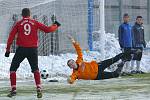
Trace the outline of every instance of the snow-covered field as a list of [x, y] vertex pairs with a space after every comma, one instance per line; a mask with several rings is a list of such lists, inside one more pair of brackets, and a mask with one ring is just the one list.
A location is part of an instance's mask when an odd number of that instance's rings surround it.
[[67, 83], [66, 81], [52, 82], [48, 82], [48, 80], [43, 80], [42, 84], [43, 88], [43, 98], [41, 99], [37, 99], [36, 97], [36, 93], [33, 80], [25, 80], [23, 81], [21, 80], [17, 82], [17, 91], [18, 93], [16, 97], [14, 97], [11, 99], [5, 96], [8, 94], [9, 90], [9, 82], [7, 81], [0, 81], [0, 100], [45, 100], [140, 100], [149, 100], [150, 96], [150, 74], [144, 75], [146, 74], [144, 74], [138, 77], [119, 78], [103, 80], [99, 81], [100, 80], [79, 80], [75, 82], [76, 83], [72, 85], [68, 84]]
[[[149, 77], [147, 78], [140, 78], [136, 79], [132, 78], [123, 78], [113, 79], [98, 81], [91, 81], [93, 80], [85, 81], [81, 80], [72, 85], [67, 84], [66, 80], [68, 76], [69, 75], [70, 75], [72, 70], [71, 70], [67, 67], [66, 63], [68, 59], [76, 59], [76, 54], [68, 53], [66, 54], [62, 54], [58, 56], [52, 56], [52, 55], [45, 57], [39, 56], [39, 66], [40, 70], [45, 69], [49, 70], [48, 71], [50, 76], [47, 80], [43, 80], [43, 88], [44, 96], [42, 100], [96, 100], [135, 100], [139, 99], [146, 100], [150, 97], [150, 88]], [[26, 59], [21, 63], [20, 67], [17, 72], [17, 76], [18, 80], [17, 83], [18, 90], [19, 92], [17, 97], [16, 97], [12, 99], [19, 100], [36, 100], [36, 93], [35, 91], [33, 77], [27, 60]], [[9, 90], [9, 68], [14, 54], [11, 54], [9, 58], [4, 57], [5, 49], [6, 44], [1, 44], [0, 47], [0, 100], [11, 100], [5, 96], [7, 95], [7, 94]], [[105, 46], [106, 53], [105, 57], [108, 58], [112, 57], [121, 52], [119, 46], [118, 42], [114, 35], [109, 33], [107, 34], [106, 35], [106, 42]], [[143, 56], [141, 64], [141, 69], [145, 72], [150, 72], [150, 52], [149, 50], [145, 50]], [[101, 59], [101, 55], [99, 52], [95, 51], [83, 51], [84, 59], [85, 61], [89, 61], [93, 60], [100, 61]], [[51, 83], [46, 81], [50, 79], [56, 79], [60, 81], [56, 83]], [[94, 48], [98, 50], [98, 47], [100, 47], [100, 45], [99, 41], [95, 42], [94, 43]], [[146, 46], [150, 47], [150, 41]]]
[[[51, 78], [53, 76], [67, 76], [71, 74], [71, 70], [67, 67], [66, 63], [68, 59], [76, 59], [76, 54], [68, 53], [66, 54], [62, 54], [58, 56], [51, 56], [53, 55], [47, 56], [39, 56], [39, 66], [40, 70], [45, 69], [46, 69], [49, 71], [50, 77], [48, 78]], [[11, 63], [12, 57], [13, 59], [14, 54], [11, 53], [9, 58], [4, 57], [5, 49], [6, 45], [5, 44], [1, 44], [0, 47], [0, 79], [8, 79], [9, 77], [9, 68]], [[121, 52], [119, 46], [119, 44], [114, 34], [112, 34], [108, 33], [107, 35], [106, 33], [106, 37], [105, 52], [106, 50], [105, 58], [109, 58], [115, 56], [115, 55], [120, 53]], [[17, 72], [17, 78], [21, 78], [23, 79], [32, 77], [32, 75], [30, 67], [28, 62], [26, 59], [21, 63], [20, 67]], [[144, 53], [141, 63], [141, 70], [143, 70], [145, 72], [150, 72], [150, 50], [146, 50]], [[100, 61], [101, 59], [101, 55], [99, 52], [95, 51], [83, 51], [84, 59], [85, 61], [89, 61], [93, 60]], [[97, 50], [98, 50], [98, 47], [101, 47], [99, 41], [95, 41], [97, 42], [94, 42], [94, 49]], [[149, 45], [146, 45], [150, 47], [150, 43], [147, 44]], [[62, 79], [61, 77], [60, 79]]]

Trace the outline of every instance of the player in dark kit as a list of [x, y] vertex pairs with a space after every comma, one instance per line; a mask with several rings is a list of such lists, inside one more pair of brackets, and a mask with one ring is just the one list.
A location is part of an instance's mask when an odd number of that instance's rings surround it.
[[38, 53], [37, 49], [38, 45], [38, 34], [37, 36], [38, 30], [41, 30], [45, 32], [46, 33], [53, 32], [57, 30], [60, 25], [61, 24], [56, 21], [50, 26], [46, 26], [43, 24], [30, 18], [30, 9], [28, 8], [24, 8], [22, 11], [22, 16], [23, 18], [14, 25], [9, 35], [9, 38], [8, 38], [6, 50], [5, 57], [9, 57], [10, 52], [10, 48], [13, 41], [15, 37], [16, 36], [17, 36], [17, 40], [16, 43], [18, 46], [18, 47], [12, 61], [10, 68], [10, 74], [11, 90], [9, 94], [8, 93], [8, 97], [11, 97], [16, 95], [16, 72], [19, 67], [20, 64], [26, 57], [31, 67], [32, 71], [34, 75], [35, 82], [37, 90], [37, 98], [42, 98], [41, 85], [40, 75], [38, 65]]

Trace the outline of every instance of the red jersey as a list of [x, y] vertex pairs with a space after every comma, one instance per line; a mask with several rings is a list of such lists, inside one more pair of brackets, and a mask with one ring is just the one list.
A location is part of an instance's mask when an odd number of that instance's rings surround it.
[[39, 22], [28, 17], [24, 17], [24, 18], [16, 23], [13, 27], [9, 35], [9, 38], [8, 38], [6, 50], [9, 51], [10, 51], [10, 47], [16, 35], [17, 38], [16, 43], [18, 46], [25, 47], [38, 47], [38, 29], [44, 31], [46, 33], [53, 32], [57, 30], [58, 28], [58, 26], [54, 24], [50, 26], [49, 27]]

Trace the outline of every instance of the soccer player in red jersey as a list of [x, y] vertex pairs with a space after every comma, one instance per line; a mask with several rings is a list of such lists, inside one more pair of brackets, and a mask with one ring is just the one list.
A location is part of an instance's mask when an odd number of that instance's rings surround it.
[[17, 43], [18, 47], [12, 61], [10, 68], [10, 74], [11, 90], [9, 94], [8, 93], [8, 97], [11, 97], [16, 95], [16, 72], [19, 67], [20, 64], [26, 57], [31, 67], [32, 71], [34, 75], [35, 82], [37, 90], [37, 98], [42, 98], [41, 86], [40, 75], [38, 65], [38, 53], [37, 49], [38, 45], [38, 30], [44, 31], [46, 33], [52, 32], [56, 31], [61, 24], [60, 23], [56, 21], [50, 26], [46, 26], [43, 24], [37, 21], [30, 18], [30, 9], [28, 8], [24, 8], [22, 11], [22, 16], [23, 18], [14, 25], [9, 35], [9, 38], [8, 38], [6, 50], [5, 57], [9, 57], [10, 52], [10, 48], [13, 41], [16, 36], [17, 38], [16, 45]]

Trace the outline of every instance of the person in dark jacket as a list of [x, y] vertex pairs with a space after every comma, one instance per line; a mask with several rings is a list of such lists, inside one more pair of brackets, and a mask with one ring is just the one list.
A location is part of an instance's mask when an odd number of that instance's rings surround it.
[[123, 21], [124, 21], [119, 27], [118, 34], [119, 38], [119, 42], [122, 52], [124, 52], [126, 56], [125, 58], [126, 62], [125, 66], [126, 65], [125, 69], [124, 67], [126, 73], [127, 71], [128, 73], [128, 70], [130, 66], [129, 65], [131, 59], [131, 55], [130, 51], [131, 53], [132, 43], [132, 35], [131, 31], [132, 33], [131, 28], [132, 28], [130, 24], [129, 25], [129, 20], [130, 20], [129, 16], [126, 12], [123, 17]]
[[146, 46], [146, 43], [144, 37], [144, 33], [143, 20], [142, 16], [137, 16], [135, 24], [132, 28], [133, 40], [133, 48], [139, 52], [135, 54], [134, 54], [131, 64], [132, 67], [134, 67], [134, 63], [136, 60], [136, 70], [134, 71], [130, 71], [133, 73], [142, 73], [144, 72], [140, 71], [140, 63], [142, 56], [143, 48], [147, 47]]

